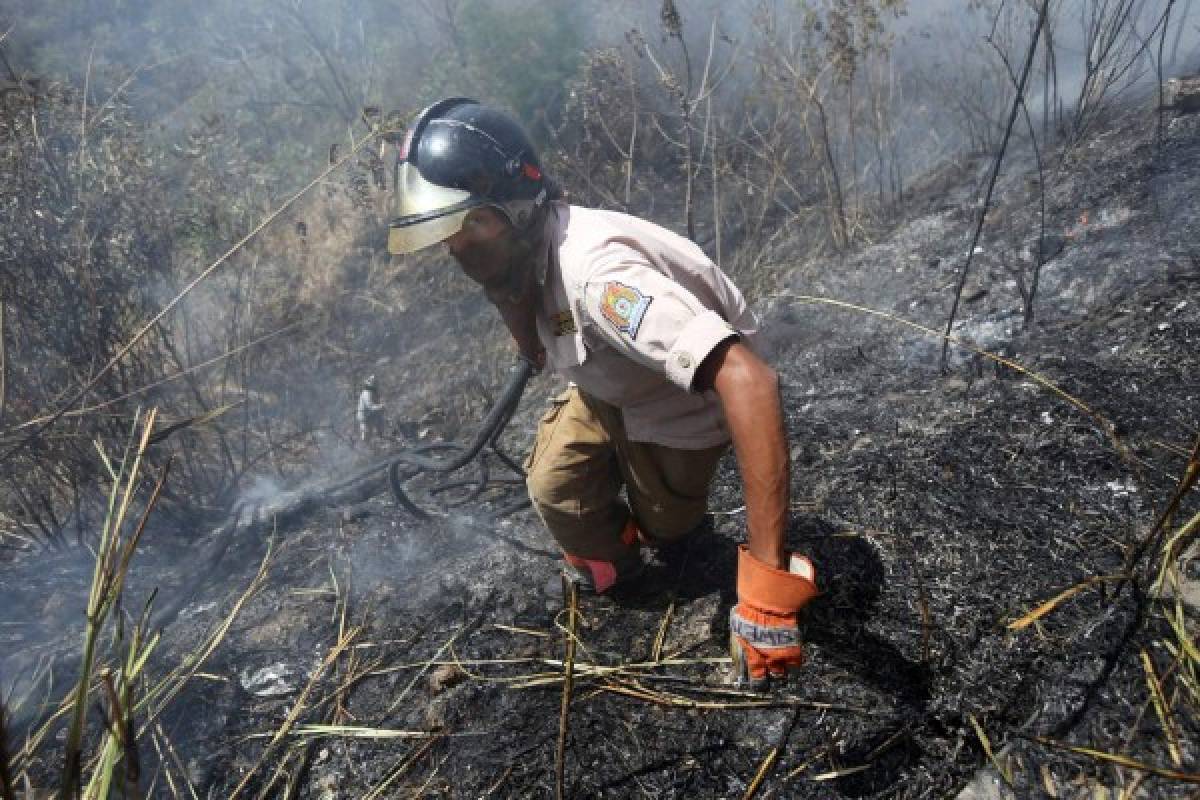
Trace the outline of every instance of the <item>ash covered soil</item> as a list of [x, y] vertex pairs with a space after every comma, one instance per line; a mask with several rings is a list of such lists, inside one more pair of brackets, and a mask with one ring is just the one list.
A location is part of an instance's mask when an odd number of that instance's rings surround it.
[[[734, 600], [735, 547], [745, 534], [736, 466], [729, 457], [715, 481], [712, 526], [679, 552], [653, 554], [646, 579], [613, 597], [581, 598], [564, 764], [564, 792], [571, 797], [741, 797], [774, 747], [781, 748], [756, 797], [951, 797], [973, 781], [999, 796], [1090, 796], [1095, 787], [1129, 786], [1135, 775], [1034, 738], [1116, 752], [1165, 768], [1174, 763], [1149, 700], [1141, 652], [1167, 666], [1169, 632], [1155, 601], [1127, 582], [1097, 581], [1027, 628], [1010, 631], [1008, 623], [1087, 578], [1117, 575], [1170, 498], [1200, 429], [1200, 189], [1200, 117], [1171, 119], [1164, 144], [1155, 143], [1153, 114], [1132, 112], [1072, 151], [1046, 179], [1046, 251], [1031, 329], [1022, 325], [1020, 285], [1030, 283], [1040, 229], [1037, 172], [1007, 164], [968, 280], [954, 335], [1024, 366], [1037, 378], [956, 346], [940, 369], [941, 341], [889, 318], [812, 300], [831, 297], [938, 329], [945, 326], [990, 161], [986, 158], [948, 170], [914, 189], [906, 221], [868, 247], [843, 256], [800, 261], [786, 244], [763, 253], [762, 263], [787, 276], [782, 287], [756, 299], [782, 383], [794, 458], [790, 545], [814, 558], [822, 591], [802, 622], [810, 663], [792, 685], [755, 696], [727, 684], [727, 617]], [[464, 515], [431, 524], [410, 517], [383, 494], [354, 506], [321, 510], [276, 527], [267, 578], [247, 602], [224, 641], [163, 718], [163, 731], [178, 751], [177, 781], [190, 780], [198, 796], [401, 797], [553, 797], [560, 730], [566, 615], [553, 545], [529, 510], [494, 523]], [[156, 658], [168, 664], [188, 653], [252, 582], [272, 527], [234, 542], [208, 585], [167, 630]], [[539, 378], [506, 436], [509, 452], [523, 453], [554, 380]], [[1190, 797], [1187, 783], [1143, 775], [1135, 797]], [[1197, 720], [1177, 716], [1183, 772], [1196, 772]], [[988, 775], [984, 739], [1012, 768], [1011, 791]], [[1047, 381], [1094, 412], [1094, 417], [1040, 382]], [[1199, 505], [1193, 492], [1178, 516], [1185, 520]]]

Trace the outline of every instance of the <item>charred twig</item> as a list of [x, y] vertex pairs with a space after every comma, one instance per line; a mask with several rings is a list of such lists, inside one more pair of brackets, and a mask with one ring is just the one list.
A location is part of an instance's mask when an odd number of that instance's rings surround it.
[[1015, 271], [1025, 306], [1023, 324], [1027, 330], [1034, 321], [1033, 307], [1037, 296], [1042, 268], [1046, 259], [1046, 196], [1045, 173], [1041, 151], [1029, 109], [1007, 56], [990, 35], [987, 40], [996, 51], [1003, 64], [1010, 79], [1018, 93], [1017, 97], [1022, 109], [1035, 159], [1038, 174], [1039, 210], [1039, 224], [1038, 247], [1030, 285], [1026, 290], [1023, 275], [1018, 267]]
[[1168, 524], [1178, 509], [1183, 499], [1195, 486], [1200, 476], [1200, 437], [1198, 437], [1191, 453], [1183, 475], [1180, 479], [1170, 501], [1150, 531], [1130, 553], [1126, 561], [1125, 570], [1130, 573], [1135, 570], [1145, 553], [1160, 540]]
[[801, 302], [822, 304], [879, 317], [941, 339], [947, 344], [952, 344], [1024, 375], [1037, 384], [1073, 406], [1095, 422], [1105, 434], [1121, 459], [1136, 472], [1136, 464], [1131, 453], [1119, 436], [1116, 428], [1110, 420], [1042, 375], [1009, 358], [987, 351], [957, 337], [936, 331], [926, 326], [883, 311], [831, 298], [781, 292], [776, 295]]
[[578, 585], [564, 576], [562, 580], [564, 596], [567, 600], [567, 609], [568, 615], [565, 646], [566, 650], [563, 671], [563, 685], [555, 762], [555, 777], [556, 799], [564, 800], [565, 753], [568, 731], [569, 709], [573, 684], [577, 621]]
[[[975, 250], [978, 244], [990, 205], [997, 178], [1006, 153], [1008, 143], [1018, 114], [1022, 106], [1025, 87], [1029, 76], [1040, 37], [1046, 21], [1050, 0], [1042, 0], [1041, 6], [1032, 40], [1026, 55], [1025, 62], [1002, 142], [996, 156], [990, 176], [983, 203], [964, 265], [959, 277], [954, 300], [944, 334], [947, 338], [950, 335]], [[945, 370], [950, 340], [946, 338], [943, 342], [941, 357], [941, 366]]]

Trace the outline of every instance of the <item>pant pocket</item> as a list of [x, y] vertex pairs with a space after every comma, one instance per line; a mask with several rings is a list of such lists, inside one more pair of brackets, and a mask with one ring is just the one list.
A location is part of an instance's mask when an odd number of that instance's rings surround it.
[[548, 442], [552, 439], [555, 428], [562, 414], [563, 409], [570, 400], [573, 389], [569, 388], [552, 399], [551, 405], [543, 415], [539, 422], [534, 444], [525, 460], [524, 467], [527, 472], [531, 470], [537, 462], [538, 458], [544, 451]]

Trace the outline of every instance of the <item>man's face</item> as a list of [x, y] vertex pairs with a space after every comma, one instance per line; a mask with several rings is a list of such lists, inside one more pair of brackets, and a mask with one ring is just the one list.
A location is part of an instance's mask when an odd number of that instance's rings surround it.
[[472, 210], [465, 218], [462, 229], [445, 240], [445, 244], [466, 275], [486, 288], [502, 286], [507, 280], [514, 252], [514, 230], [507, 220], [496, 210], [486, 207], [481, 207]]

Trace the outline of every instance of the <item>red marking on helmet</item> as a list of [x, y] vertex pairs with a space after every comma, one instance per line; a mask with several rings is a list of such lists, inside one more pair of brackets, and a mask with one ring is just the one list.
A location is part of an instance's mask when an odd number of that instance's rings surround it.
[[541, 180], [542, 176], [542, 172], [534, 165], [530, 163], [524, 163], [522, 166], [522, 171], [525, 177], [533, 181]]

